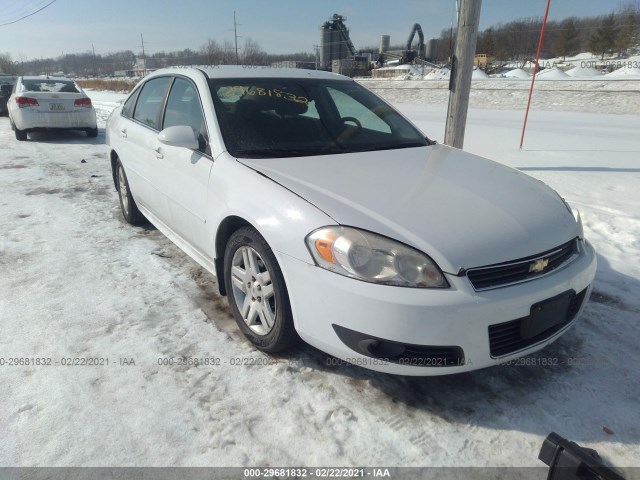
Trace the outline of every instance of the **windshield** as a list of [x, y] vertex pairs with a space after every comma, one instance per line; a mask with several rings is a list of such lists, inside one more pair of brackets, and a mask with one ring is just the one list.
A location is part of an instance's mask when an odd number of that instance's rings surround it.
[[423, 135], [397, 112], [366, 89], [351, 80], [245, 78], [210, 80], [210, 86], [223, 138], [227, 149], [233, 156], [241, 158], [266, 158], [332, 154], [427, 146], [428, 142]]

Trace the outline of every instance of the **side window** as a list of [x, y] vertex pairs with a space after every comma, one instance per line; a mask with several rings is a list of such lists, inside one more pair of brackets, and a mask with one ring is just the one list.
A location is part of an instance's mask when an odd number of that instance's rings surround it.
[[131, 118], [133, 113], [133, 109], [135, 105], [137, 99], [141, 89], [137, 89], [135, 93], [129, 97], [125, 102], [122, 109], [121, 114], [127, 118]]
[[170, 81], [170, 77], [159, 77], [151, 80], [145, 83], [138, 97], [134, 113], [133, 118], [154, 129], [158, 130], [160, 113], [166, 90]]
[[354, 117], [362, 124], [362, 128], [379, 132], [387, 133], [391, 133], [391, 127], [371, 110], [344, 92], [331, 88], [327, 88], [328, 93], [330, 94], [341, 118], [350, 117]]
[[169, 94], [162, 128], [165, 129], [173, 126], [184, 125], [191, 127], [199, 141], [199, 150], [205, 153], [210, 153], [208, 143], [208, 138], [201, 105], [199, 97], [195, 87], [192, 83], [182, 78], [176, 78]]

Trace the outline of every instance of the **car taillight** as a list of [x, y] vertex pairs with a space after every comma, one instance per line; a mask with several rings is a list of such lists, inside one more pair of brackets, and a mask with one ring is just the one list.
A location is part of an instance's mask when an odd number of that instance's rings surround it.
[[29, 97], [16, 97], [16, 103], [18, 104], [19, 108], [23, 108], [33, 106], [39, 106], [37, 99]]
[[77, 107], [91, 107], [92, 105], [91, 99], [89, 98], [80, 98], [75, 100], [74, 105]]

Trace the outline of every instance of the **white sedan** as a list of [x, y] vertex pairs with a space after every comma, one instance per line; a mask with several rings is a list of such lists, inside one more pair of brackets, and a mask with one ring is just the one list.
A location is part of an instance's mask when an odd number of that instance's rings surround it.
[[351, 79], [325, 72], [263, 68], [218, 67], [162, 69], [145, 78], [108, 120], [106, 133], [113, 176], [125, 220], [135, 225], [146, 218], [197, 262], [217, 276], [220, 292], [227, 296], [241, 332], [262, 351], [275, 352], [289, 347], [300, 338], [335, 357], [373, 370], [406, 375], [440, 375], [482, 368], [539, 350], [564, 334], [579, 316], [591, 292], [596, 268], [596, 254], [583, 235], [581, 220], [554, 190], [521, 172], [459, 150], [435, 144], [389, 105]]
[[18, 78], [14, 87], [12, 94], [7, 103], [11, 126], [15, 133], [16, 140], [25, 141], [29, 132], [40, 130], [84, 130], [88, 137], [97, 137], [98, 132], [95, 112], [91, 100], [75, 82], [66, 78], [42, 76], [24, 76]]

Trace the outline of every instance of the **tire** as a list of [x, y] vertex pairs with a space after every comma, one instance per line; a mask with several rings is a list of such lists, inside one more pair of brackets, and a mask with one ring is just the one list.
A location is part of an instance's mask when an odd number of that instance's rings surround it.
[[20, 130], [16, 127], [14, 127], [15, 138], [19, 141], [23, 141], [27, 140], [27, 134], [25, 131], [21, 130]]
[[92, 138], [96, 138], [98, 135], [98, 129], [97, 127], [95, 128], [86, 130], [87, 137]]
[[126, 175], [123, 167], [119, 159], [116, 162], [116, 178], [121, 210], [126, 221], [132, 225], [141, 225], [144, 221], [144, 217], [139, 210], [131, 193]]
[[268, 353], [278, 352], [293, 346], [299, 339], [294, 327], [289, 299], [283, 276], [274, 254], [264, 238], [253, 227], [243, 227], [232, 234], [226, 246], [224, 260], [224, 278], [229, 304], [240, 329], [247, 339], [259, 349]]

